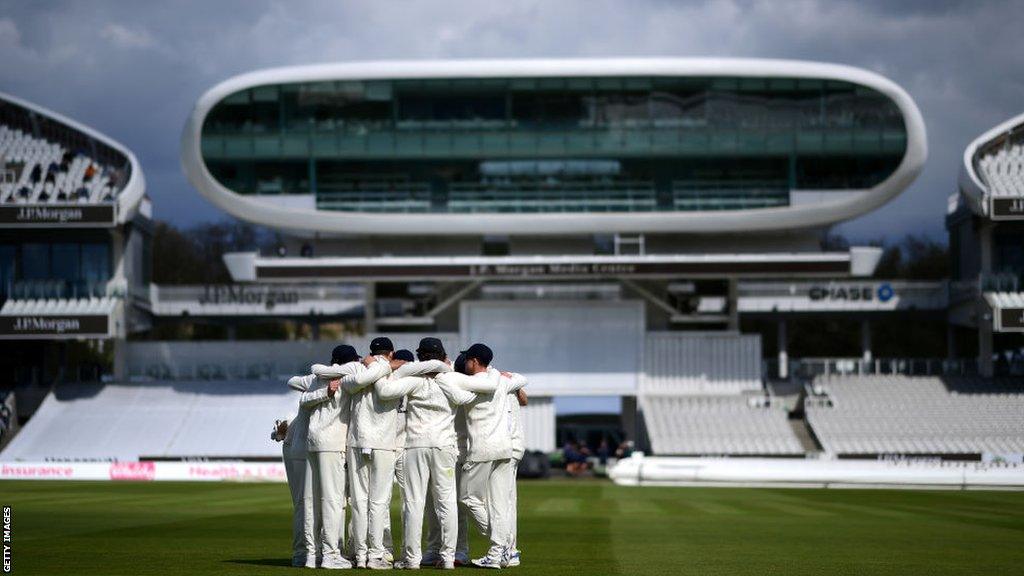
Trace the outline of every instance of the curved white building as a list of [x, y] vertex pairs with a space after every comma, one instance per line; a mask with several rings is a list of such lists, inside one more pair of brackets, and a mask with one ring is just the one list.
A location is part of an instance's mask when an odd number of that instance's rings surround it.
[[565, 236], [595, 234], [728, 234], [821, 228], [877, 209], [905, 189], [919, 173], [927, 156], [926, 130], [918, 107], [902, 88], [880, 75], [848, 66], [783, 60], [646, 58], [574, 60], [488, 60], [344, 63], [271, 69], [234, 77], [210, 89], [198, 100], [182, 135], [182, 164], [192, 184], [215, 205], [244, 220], [310, 235]]

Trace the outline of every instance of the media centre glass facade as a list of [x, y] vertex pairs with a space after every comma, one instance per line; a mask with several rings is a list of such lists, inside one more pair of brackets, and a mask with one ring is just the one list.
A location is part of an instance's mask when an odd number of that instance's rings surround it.
[[901, 162], [908, 141], [902, 115], [896, 103], [874, 90], [844, 81], [782, 78], [694, 77], [564, 77], [329, 81], [259, 86], [236, 92], [218, 103], [206, 117], [201, 139], [203, 159], [214, 178], [231, 191], [247, 195], [313, 195], [317, 209], [372, 212], [448, 213], [618, 212], [733, 210], [788, 206], [793, 190], [836, 191], [868, 189], [887, 178]]

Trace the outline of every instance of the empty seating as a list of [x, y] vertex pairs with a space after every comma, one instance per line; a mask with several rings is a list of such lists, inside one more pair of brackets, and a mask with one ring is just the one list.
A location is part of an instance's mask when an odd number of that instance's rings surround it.
[[650, 395], [639, 398], [653, 451], [657, 455], [800, 455], [805, 451], [789, 424], [786, 411], [765, 396], [665, 396]]
[[744, 335], [716, 333], [652, 332], [647, 334], [641, 388], [644, 393], [663, 395], [685, 395], [738, 394], [743, 392], [764, 390], [761, 379], [761, 343], [759, 335]]
[[892, 454], [978, 454], [987, 452], [1000, 454], [1024, 452], [1024, 387], [1019, 380], [992, 381], [968, 378], [890, 376], [828, 377], [815, 380], [805, 404], [807, 419], [826, 452], [851, 455]]
[[92, 203], [113, 202], [119, 190], [115, 180], [115, 170], [79, 153], [72, 152], [58, 143], [35, 137], [21, 130], [0, 124], [0, 166], [4, 166], [4, 174], [0, 174], [0, 203], [31, 204], [76, 203]]
[[270, 432], [275, 420], [285, 418], [296, 409], [297, 396], [280, 381], [244, 382], [230, 391], [221, 383], [202, 382], [142, 383], [127, 385], [62, 385], [49, 395], [26, 427], [15, 437], [2, 454], [3, 460], [93, 460], [134, 461], [142, 457], [228, 457], [251, 458], [280, 456], [280, 445], [270, 440]]
[[989, 194], [996, 197], [1004, 196], [1019, 197], [1024, 196], [1024, 144], [1017, 143], [1002, 147], [981, 157], [978, 162], [979, 171], [989, 187]]

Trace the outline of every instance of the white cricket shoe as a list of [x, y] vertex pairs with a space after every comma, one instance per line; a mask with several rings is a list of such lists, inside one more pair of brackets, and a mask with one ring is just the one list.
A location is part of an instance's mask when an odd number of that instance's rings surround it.
[[433, 566], [437, 569], [448, 570], [455, 570], [455, 561], [439, 561]]
[[321, 568], [328, 569], [351, 569], [353, 566], [351, 562], [345, 558], [340, 556], [335, 557], [329, 556], [324, 556], [321, 563]]
[[399, 570], [419, 570], [421, 565], [415, 564], [402, 560], [401, 560], [394, 563], [394, 569]]
[[489, 556], [486, 556], [481, 558], [472, 560], [472, 564], [480, 568], [501, 569], [501, 562], [499, 559], [495, 559]]
[[508, 552], [506, 561], [505, 566], [510, 567], [515, 567], [519, 566], [521, 561], [520, 552], [517, 550]]
[[392, 563], [387, 561], [383, 559], [377, 559], [375, 558], [367, 560], [365, 567], [374, 570], [389, 570], [393, 568]]
[[367, 567], [367, 562], [366, 558], [358, 558], [358, 556], [355, 560], [355, 568], [362, 569], [368, 568]]

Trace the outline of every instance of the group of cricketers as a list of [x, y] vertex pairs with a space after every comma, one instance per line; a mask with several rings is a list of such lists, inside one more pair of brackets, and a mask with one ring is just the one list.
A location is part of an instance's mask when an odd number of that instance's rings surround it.
[[[423, 338], [415, 352], [396, 350], [388, 337], [373, 338], [364, 358], [350, 345], [340, 345], [333, 349], [330, 365], [314, 364], [308, 375], [291, 377], [287, 385], [299, 393], [297, 411], [291, 418], [277, 422], [272, 436], [283, 443], [283, 456], [294, 507], [292, 565], [313, 568], [417, 569], [426, 566], [448, 569], [467, 564], [494, 569], [520, 565], [516, 528], [516, 471], [524, 451], [519, 409], [527, 404], [524, 376], [492, 368], [493, 351], [484, 344], [474, 344], [451, 361], [439, 338]], [[392, 550], [390, 508], [393, 486], [397, 481], [402, 501], [403, 550]], [[485, 555], [470, 561], [467, 533], [471, 521], [490, 542]], [[427, 525], [425, 551], [422, 543], [424, 519]], [[351, 516], [346, 525], [346, 502]]]

